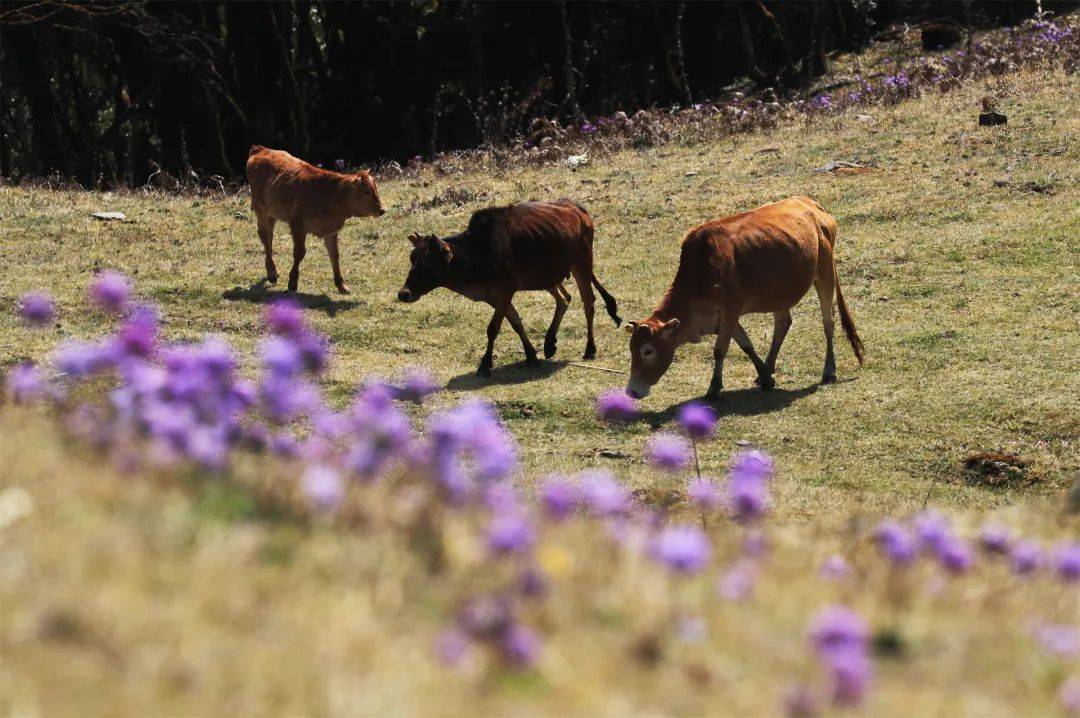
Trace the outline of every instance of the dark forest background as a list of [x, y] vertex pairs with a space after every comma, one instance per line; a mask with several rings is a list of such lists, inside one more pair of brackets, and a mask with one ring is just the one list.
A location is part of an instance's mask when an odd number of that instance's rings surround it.
[[875, 2], [871, 0], [824, 0], [820, 2], [494, 2], [418, 0], [392, 2], [264, 1], [234, 2], [5, 2], [0, 5], [0, 96], [2, 100], [1, 175], [12, 178], [58, 173], [87, 185], [142, 184], [159, 169], [176, 176], [203, 175], [238, 176], [253, 142], [286, 149], [314, 162], [331, 164], [340, 157], [351, 165], [503, 142], [521, 134], [535, 116], [570, 120], [636, 108], [690, 103], [723, 95], [735, 83], [795, 92], [826, 70], [828, 52], [859, 47], [893, 23], [949, 19], [961, 26], [1014, 24], [1036, 13], [1036, 2]]

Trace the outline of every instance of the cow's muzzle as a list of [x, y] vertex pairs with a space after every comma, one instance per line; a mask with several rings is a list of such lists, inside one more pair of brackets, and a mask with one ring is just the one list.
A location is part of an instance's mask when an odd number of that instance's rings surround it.
[[397, 294], [398, 300], [407, 303], [415, 302], [418, 296], [412, 293], [412, 291], [407, 288], [402, 288]]
[[626, 388], [626, 394], [632, 398], [639, 400], [646, 398], [649, 394], [651, 390], [651, 386], [637, 379], [631, 378]]

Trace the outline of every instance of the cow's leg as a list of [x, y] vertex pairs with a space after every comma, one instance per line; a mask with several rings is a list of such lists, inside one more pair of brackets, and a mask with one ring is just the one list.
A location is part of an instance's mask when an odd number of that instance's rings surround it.
[[826, 345], [826, 353], [823, 374], [821, 381], [822, 384], [836, 383], [836, 368], [833, 343], [834, 335], [834, 287], [832, 275], [825, 276], [819, 275], [815, 280], [815, 286], [817, 290], [821, 308]]
[[773, 313], [774, 319], [774, 328], [770, 350], [765, 362], [768, 372], [770, 376], [774, 374], [778, 355], [792, 322], [790, 310], [777, 311]]
[[556, 285], [558, 291], [567, 304], [571, 303], [572, 300], [572, 296], [562, 283], [562, 282]]
[[288, 289], [291, 293], [297, 291], [300, 264], [306, 254], [306, 231], [296, 225], [290, 225], [293, 243], [293, 262], [289, 277], [288, 285]]
[[526, 365], [531, 366], [539, 363], [536, 351], [530, 341], [519, 316], [516, 310], [510, 302], [507, 307], [506, 315], [507, 319], [521, 340], [526, 359]]
[[331, 262], [333, 278], [336, 287], [341, 294], [350, 294], [349, 289], [345, 284], [340, 269], [339, 256], [338, 233], [322, 237]]
[[740, 323], [736, 322], [732, 335], [736, 343], [749, 357], [758, 373], [757, 383], [765, 390], [770, 390], [775, 387], [775, 383], [765, 362], [761, 360], [752, 344], [751, 340]]
[[588, 360], [594, 359], [596, 352], [593, 329], [595, 296], [592, 289], [591, 280], [592, 271], [591, 267], [576, 266], [573, 271], [573, 275], [579, 290], [587, 325], [587, 341], [583, 359]]
[[557, 333], [564, 315], [570, 302], [565, 298], [569, 295], [561, 283], [548, 290], [555, 300], [556, 304], [555, 311], [550, 325], [545, 335], [544, 350], [544, 355], [547, 360], [555, 355], [557, 347]]
[[724, 360], [732, 337], [738, 324], [737, 318], [733, 321], [722, 321], [717, 328], [717, 336], [714, 346], [714, 369], [710, 384], [705, 398], [714, 400], [719, 398], [723, 387], [722, 376]]
[[273, 217], [257, 213], [257, 225], [259, 237], [264, 248], [266, 277], [269, 283], [276, 283], [278, 278], [278, 274], [273, 256], [273, 233], [276, 221]]
[[512, 294], [499, 297], [492, 302], [494, 312], [487, 328], [487, 348], [476, 371], [479, 376], [487, 377], [491, 375], [493, 364], [493, 353], [495, 341], [501, 329], [501, 325], [510, 305]]

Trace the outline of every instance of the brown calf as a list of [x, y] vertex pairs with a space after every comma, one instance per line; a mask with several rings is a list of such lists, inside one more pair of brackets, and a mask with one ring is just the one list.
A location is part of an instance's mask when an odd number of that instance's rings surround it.
[[[758, 373], [757, 383], [765, 390], [773, 388], [776, 359], [791, 323], [790, 309], [815, 285], [820, 302], [826, 340], [826, 353], [822, 384], [835, 382], [833, 298], [835, 293], [843, 329], [860, 364], [863, 360], [863, 346], [840, 289], [834, 258], [837, 222], [809, 197], [799, 196], [703, 224], [690, 231], [682, 242], [679, 266], [671, 286], [653, 313], [643, 321], [628, 323], [625, 327], [630, 334], [631, 374], [626, 393], [642, 399], [669, 368], [677, 348], [685, 342], [700, 342], [703, 335], [716, 333], [713, 376], [706, 397], [717, 398], [722, 390], [722, 366], [731, 337], [750, 358]], [[757, 312], [773, 312], [774, 330], [770, 352], [763, 363], [739, 321], [740, 315]]]
[[264, 247], [267, 278], [273, 284], [278, 276], [273, 257], [272, 243], [274, 226], [279, 219], [289, 224], [293, 242], [293, 261], [288, 284], [289, 291], [296, 291], [300, 264], [306, 253], [307, 234], [314, 234], [323, 239], [331, 261], [334, 281], [339, 293], [348, 294], [339, 265], [338, 234], [348, 217], [378, 217], [385, 213], [373, 179], [367, 171], [351, 175], [320, 169], [283, 151], [255, 145], [250, 150], [246, 167], [248, 180], [251, 187], [252, 208], [257, 217], [258, 233]]
[[503, 207], [485, 209], [474, 213], [465, 232], [443, 239], [433, 236], [409, 235], [414, 247], [410, 256], [411, 268], [397, 298], [410, 303], [436, 288], [443, 287], [476, 301], [486, 302], [495, 309], [487, 330], [487, 348], [478, 368], [478, 374], [489, 377], [493, 363], [493, 347], [505, 316], [520, 337], [528, 364], [537, 363], [537, 356], [511, 300], [517, 291], [548, 291], [556, 301], [554, 316], [545, 336], [544, 352], [547, 359], [555, 354], [558, 329], [571, 297], [561, 283], [573, 273], [583, 303], [587, 326], [587, 342], [583, 358], [592, 359], [596, 355], [593, 331], [594, 286], [602, 297], [609, 315], [620, 325], [615, 299], [600, 284], [593, 271], [593, 224], [588, 212], [568, 199], [554, 202], [526, 202]]

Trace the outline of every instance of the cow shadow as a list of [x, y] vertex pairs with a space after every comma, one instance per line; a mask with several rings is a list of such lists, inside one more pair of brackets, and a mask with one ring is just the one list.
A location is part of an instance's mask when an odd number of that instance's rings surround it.
[[718, 400], [708, 400], [700, 397], [675, 404], [661, 410], [639, 412], [638, 420], [655, 429], [673, 420], [681, 408], [691, 403], [703, 403], [713, 408], [720, 419], [729, 416], [757, 416], [771, 413], [784, 409], [800, 399], [815, 393], [821, 388], [820, 384], [815, 383], [799, 389], [776, 388], [770, 391], [763, 391], [757, 387], [729, 390], [725, 390]]
[[244, 301], [257, 304], [264, 304], [273, 302], [283, 298], [288, 298], [298, 303], [306, 309], [322, 311], [331, 317], [341, 312], [351, 310], [361, 305], [359, 301], [348, 299], [334, 299], [325, 294], [313, 294], [270, 289], [268, 281], [264, 278], [258, 282], [246, 288], [237, 286], [223, 292], [221, 297], [230, 301]]
[[526, 366], [523, 361], [512, 364], [495, 366], [490, 377], [480, 377], [473, 371], [466, 372], [449, 379], [446, 385], [447, 389], [457, 391], [471, 391], [493, 386], [505, 386], [523, 384], [548, 378], [560, 371], [567, 365], [567, 361], [540, 360], [536, 366]]

